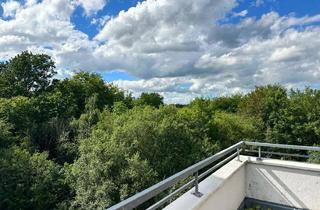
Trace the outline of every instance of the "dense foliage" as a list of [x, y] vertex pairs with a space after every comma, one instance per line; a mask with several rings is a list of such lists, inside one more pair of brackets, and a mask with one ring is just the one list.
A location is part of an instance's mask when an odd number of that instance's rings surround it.
[[[29, 52], [23, 52], [8, 61], [0, 64], [0, 209], [101, 209], [114, 204], [212, 154], [241, 140], [259, 139], [261, 141], [302, 145], [320, 145], [320, 91], [308, 88], [304, 90], [287, 90], [279, 85], [273, 85], [258, 87], [249, 94], [207, 99], [199, 98], [184, 106], [178, 105], [164, 105], [162, 96], [157, 93], [142, 93], [140, 97], [135, 98], [111, 84], [106, 84], [99, 74], [84, 72], [76, 73], [70, 78], [60, 80], [54, 79], [55, 67], [51, 58], [46, 55], [35, 55]], [[318, 153], [310, 153], [311, 157], [309, 161], [317, 161]]]

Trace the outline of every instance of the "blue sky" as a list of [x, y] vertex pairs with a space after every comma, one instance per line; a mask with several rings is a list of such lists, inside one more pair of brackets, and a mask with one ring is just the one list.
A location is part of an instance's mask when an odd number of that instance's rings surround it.
[[82, 70], [100, 73], [106, 82], [112, 82], [121, 88], [131, 91], [135, 96], [143, 92], [158, 92], [163, 95], [167, 103], [187, 103], [195, 97], [210, 97], [248, 92], [256, 86], [276, 83], [281, 84], [288, 88], [319, 87], [320, 73], [320, 42], [318, 34], [320, 33], [320, 0], [196, 0], [94, 0], [25, 0], [21, 1], [9, 0], [0, 0], [0, 60], [6, 60], [24, 50], [48, 54], [55, 59], [59, 78], [71, 76], [74, 72]]
[[[236, 7], [231, 11], [238, 13], [242, 11], [247, 10], [248, 12], [247, 16], [250, 17], [260, 18], [262, 15], [272, 11], [275, 11], [281, 15], [285, 15], [294, 14], [298, 17], [306, 16], [306, 15], [310, 16], [314, 15], [319, 14], [320, 6], [320, 0], [308, 0], [304, 1], [298, 0], [263, 0], [259, 1], [251, 0], [240, 0], [237, 7]], [[100, 18], [104, 16], [110, 16], [114, 17], [118, 15], [119, 12], [123, 10], [126, 11], [130, 8], [136, 6], [137, 2], [141, 2], [144, 0], [109, 0], [106, 6], [102, 10], [98, 11], [95, 17], [87, 17], [84, 15], [84, 9], [80, 7], [76, 9], [71, 18], [72, 21], [77, 29], [87, 34], [92, 39], [100, 30], [94, 25], [90, 24], [93, 18]], [[228, 22], [238, 22], [241, 17], [228, 20]]]
[[[306, 16], [310, 16], [314, 15], [319, 14], [320, 6], [320, 0], [308, 0], [304, 1], [298, 0], [263, 0], [259, 1], [251, 0], [240, 0], [237, 7], [236, 7], [231, 11], [238, 13], [242, 11], [248, 10], [247, 17], [251, 17], [260, 18], [262, 15], [272, 11], [275, 11], [281, 15], [281, 16], [293, 14], [298, 17]], [[72, 21], [77, 29], [84, 32], [92, 39], [100, 30], [94, 25], [90, 24], [93, 18], [100, 18], [104, 16], [109, 16], [113, 17], [117, 16], [119, 12], [123, 10], [126, 11], [130, 8], [136, 6], [137, 2], [141, 2], [144, 0], [109, 0], [106, 6], [102, 10], [98, 11], [95, 17], [87, 17], [84, 15], [84, 9], [80, 7], [76, 9], [71, 18]], [[227, 21], [236, 23], [242, 18], [240, 17], [234, 18]]]
[[76, 9], [71, 18], [71, 20], [74, 24], [76, 28], [77, 29], [85, 33], [91, 38], [92, 38], [97, 34], [99, 30], [96, 25], [92, 25], [91, 22], [93, 18], [100, 18], [106, 16], [117, 16], [120, 11], [125, 10], [125, 11], [132, 7], [136, 6], [136, 4], [140, 1], [136, 0], [109, 0], [106, 6], [95, 14], [94, 17], [88, 17], [84, 15], [84, 9], [81, 7], [76, 8]]
[[257, 6], [252, 6], [255, 5], [257, 1], [253, 1], [243, 0], [244, 1], [240, 1], [239, 6], [234, 10], [237, 11], [241, 11], [247, 9], [249, 13], [247, 14], [250, 16], [254, 16], [259, 18], [262, 15], [266, 13], [271, 11], [275, 11], [281, 15], [281, 16], [291, 14], [289, 13], [293, 13], [295, 14], [299, 17], [307, 15], [311, 16], [319, 13], [320, 6], [320, 2], [317, 0], [308, 0], [304, 1], [298, 0], [267, 0], [261, 1], [261, 5]]
[[[235, 8], [228, 14], [226, 14], [227, 17], [231, 17], [227, 20], [223, 21], [223, 23], [231, 23], [235, 24], [239, 22], [243, 17], [232, 17], [232, 12], [237, 13], [244, 11], [248, 11], [246, 17], [251, 17], [259, 19], [263, 15], [269, 12], [274, 11], [278, 13], [282, 16], [289, 15], [294, 15], [297, 17], [310, 16], [318, 14], [320, 9], [320, 1], [316, 0], [309, 0], [305, 1], [297, 0], [263, 0], [259, 1], [251, 0], [240, 0]], [[80, 7], [77, 8], [71, 18], [71, 19], [75, 26], [78, 30], [83, 32], [88, 35], [91, 39], [97, 35], [100, 29], [95, 25], [91, 24], [93, 18], [100, 18], [105, 16], [116, 17], [121, 10], [127, 11], [130, 8], [136, 6], [136, 4], [144, 0], [109, 0], [106, 6], [102, 10], [98, 11], [94, 17], [86, 17], [84, 14], [84, 9]], [[124, 71], [119, 71], [115, 70], [110, 72], [102, 73], [103, 78], [108, 82], [110, 82], [121, 79], [124, 80], [138, 80], [138, 78], [133, 76], [129, 74]]]
[[[119, 12], [123, 10], [126, 11], [130, 8], [136, 6], [137, 2], [142, 2], [142, 0], [109, 0], [107, 6], [105, 6], [102, 10], [98, 11], [95, 17], [88, 17], [84, 15], [84, 9], [80, 7], [77, 8], [71, 18], [71, 20], [74, 24], [76, 29], [83, 32], [88, 35], [91, 40], [99, 31], [99, 27], [96, 25], [91, 24], [93, 18], [100, 18], [105, 16], [109, 16], [112, 17], [117, 16]], [[110, 82], [121, 79], [124, 80], [135, 80], [139, 79], [129, 74], [124, 71], [120, 71], [114, 70], [114, 71], [103, 73], [101, 73], [105, 81]]]

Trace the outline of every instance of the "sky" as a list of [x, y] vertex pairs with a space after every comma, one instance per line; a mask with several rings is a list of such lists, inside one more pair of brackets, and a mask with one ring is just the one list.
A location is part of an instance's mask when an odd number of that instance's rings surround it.
[[0, 61], [5, 61], [24, 50], [51, 55], [56, 63], [59, 78], [69, 77], [76, 72], [81, 70], [99, 73], [106, 82], [112, 82], [120, 88], [132, 92], [135, 97], [142, 92], [158, 92], [163, 95], [166, 103], [187, 103], [197, 97], [214, 97], [249, 92], [256, 86], [271, 84], [280, 84], [288, 88], [301, 89], [307, 87], [320, 88], [320, 0], [147, 0], [143, 1], [133, 0], [25, 0], [18, 1], [10, 0], [0, 0]]

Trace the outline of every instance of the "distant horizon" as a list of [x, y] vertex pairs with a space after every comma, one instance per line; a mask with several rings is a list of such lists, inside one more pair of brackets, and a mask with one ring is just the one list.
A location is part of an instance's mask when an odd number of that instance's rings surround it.
[[135, 96], [145, 92], [157, 92], [164, 96], [166, 104], [185, 104], [198, 97], [214, 97], [234, 94], [239, 92], [246, 93], [253, 90], [255, 86], [271, 84], [280, 84], [289, 89], [303, 89], [307, 87], [319, 90], [320, 72], [320, 2], [316, 0], [303, 1], [299, 0], [198, 0], [141, 0], [100, 0], [96, 1], [84, 0], [46, 0], [42, 1], [32, 0], [17, 1], [11, 0], [0, 0], [0, 61], [6, 60], [24, 50], [51, 55], [56, 64], [59, 78], [69, 77], [75, 71], [84, 70], [101, 74], [105, 81], [112, 82], [120, 88], [131, 91]]

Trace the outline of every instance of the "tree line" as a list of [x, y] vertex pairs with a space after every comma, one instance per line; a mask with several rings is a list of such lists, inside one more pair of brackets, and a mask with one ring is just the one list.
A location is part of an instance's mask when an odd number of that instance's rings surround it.
[[[241, 140], [256, 140], [268, 142], [301, 145], [320, 145], [320, 90], [308, 88], [301, 90], [288, 90], [280, 85], [270, 85], [257, 87], [251, 93], [208, 99], [199, 97], [186, 105], [164, 105], [162, 96], [157, 93], [143, 93], [137, 98], [113, 85], [105, 83], [100, 75], [94, 73], [82, 72], [75, 73], [71, 78], [57, 79], [55, 63], [50, 56], [24, 51], [0, 65], [0, 209], [104, 209], [154, 184], [204, 158]], [[312, 152], [310, 161], [315, 161], [318, 154]]]

